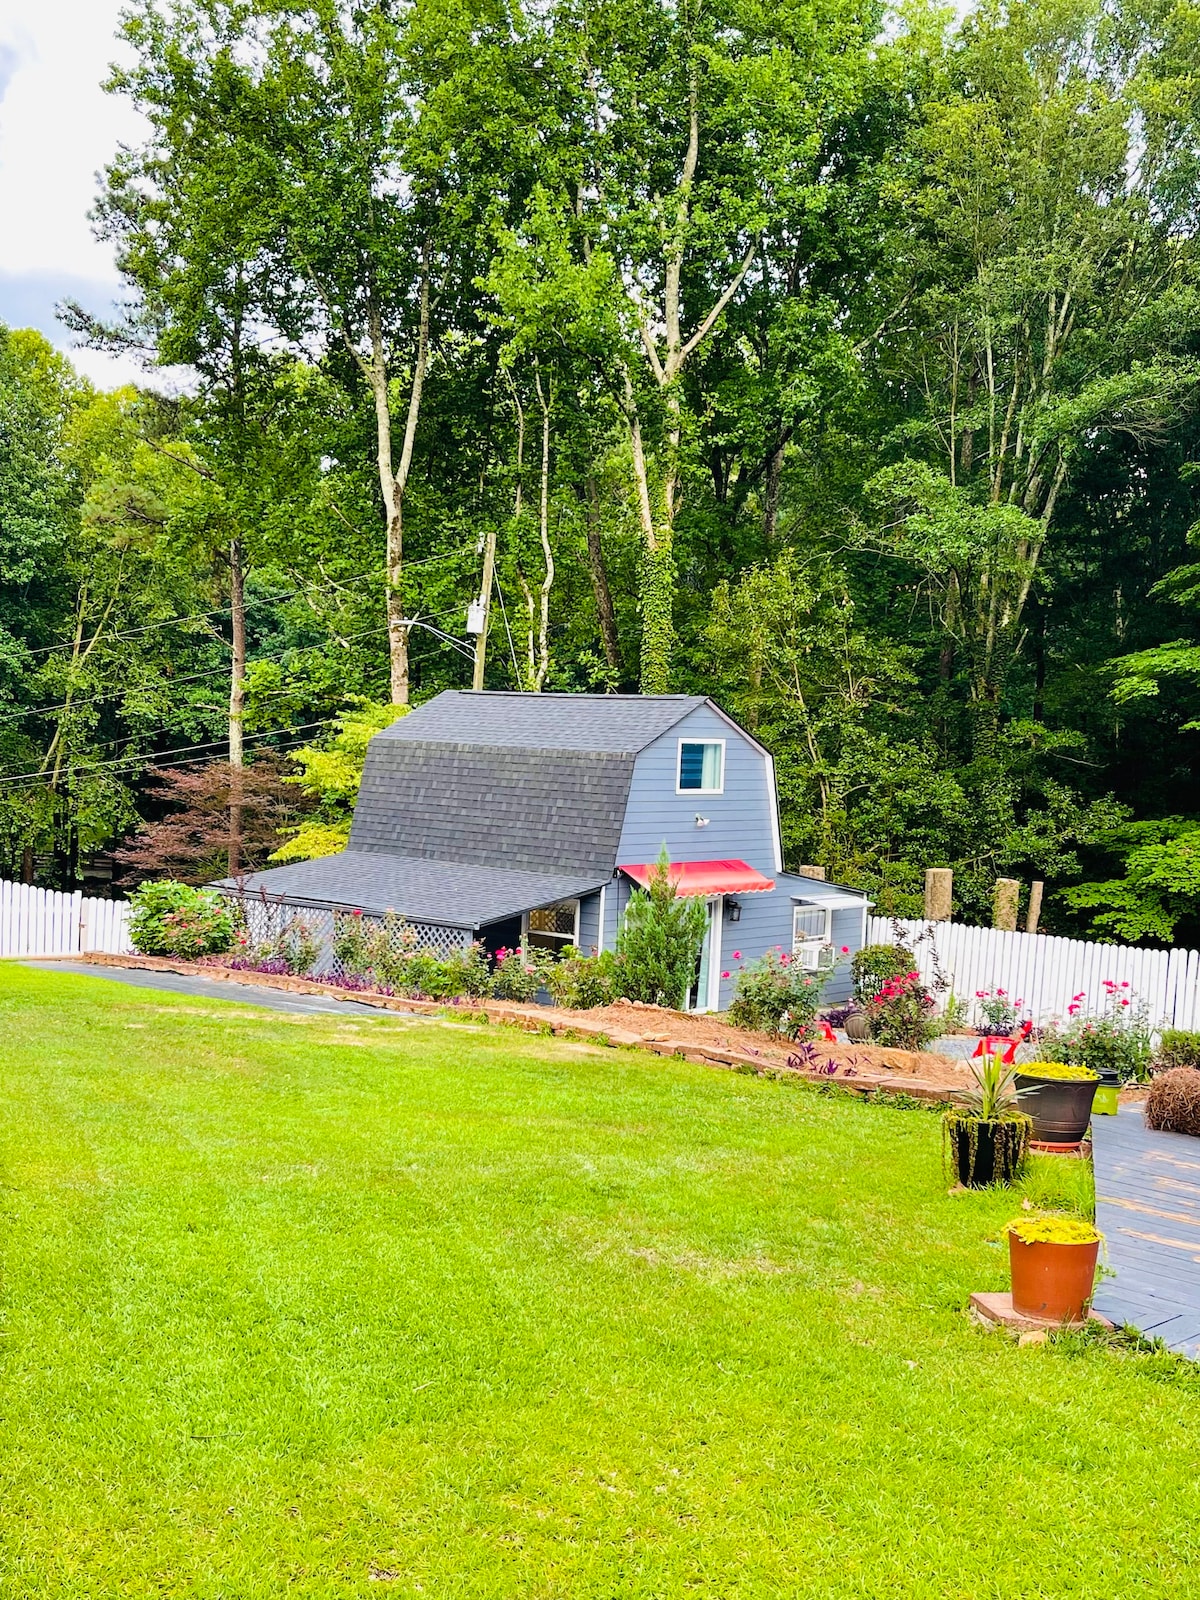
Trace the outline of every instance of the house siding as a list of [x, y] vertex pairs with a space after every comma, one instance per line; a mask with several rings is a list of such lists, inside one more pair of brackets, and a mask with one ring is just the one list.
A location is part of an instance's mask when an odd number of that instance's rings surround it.
[[[639, 754], [634, 770], [618, 854], [620, 865], [653, 862], [665, 844], [672, 861], [741, 859], [777, 883], [773, 892], [740, 894], [741, 919], [734, 924], [723, 907], [719, 970], [731, 974], [720, 981], [719, 1004], [725, 1010], [733, 998], [737, 970], [776, 945], [791, 950], [793, 899], [798, 898], [818, 902], [846, 894], [840, 887], [780, 871], [774, 774], [770, 758], [749, 738], [708, 705], [693, 710]], [[722, 794], [676, 793], [680, 739], [722, 739], [725, 743], [724, 785]], [[863, 910], [856, 906], [832, 910], [831, 936], [836, 948], [846, 944], [852, 953], [862, 945]], [[612, 945], [634, 886], [622, 875], [607, 896], [605, 944]], [[833, 1004], [850, 997], [849, 957], [840, 960], [823, 993], [823, 1002]], [[697, 812], [709, 820], [703, 828], [695, 826]], [[734, 961], [734, 950], [742, 952], [742, 961]]]

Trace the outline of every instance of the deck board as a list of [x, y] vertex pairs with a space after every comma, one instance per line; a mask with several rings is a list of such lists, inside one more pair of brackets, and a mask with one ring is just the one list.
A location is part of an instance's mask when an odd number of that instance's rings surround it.
[[1092, 1127], [1097, 1197], [1097, 1222], [1106, 1239], [1102, 1261], [1115, 1275], [1102, 1279], [1093, 1301], [1096, 1309], [1111, 1320], [1162, 1340], [1171, 1350], [1200, 1360], [1200, 1140], [1146, 1129], [1140, 1105], [1128, 1105], [1116, 1117], [1096, 1116]]

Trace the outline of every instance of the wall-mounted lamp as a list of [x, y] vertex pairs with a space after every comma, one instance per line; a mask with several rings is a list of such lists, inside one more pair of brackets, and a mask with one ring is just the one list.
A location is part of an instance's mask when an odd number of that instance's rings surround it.
[[695, 819], [695, 825], [699, 828], [708, 827], [710, 819], [699, 814], [696, 814]]
[[726, 916], [731, 923], [736, 923], [740, 921], [741, 913], [742, 908], [739, 901], [731, 898], [727, 898], [725, 904]]

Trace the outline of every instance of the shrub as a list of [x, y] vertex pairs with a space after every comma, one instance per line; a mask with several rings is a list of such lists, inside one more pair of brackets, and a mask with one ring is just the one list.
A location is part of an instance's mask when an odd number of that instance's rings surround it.
[[738, 973], [734, 998], [728, 1012], [728, 1020], [735, 1026], [780, 1037], [808, 1039], [813, 1033], [812, 1024], [815, 1019], [822, 991], [831, 974], [831, 970], [815, 971], [802, 967], [791, 954], [776, 946]]
[[624, 968], [624, 993], [629, 999], [681, 1009], [686, 1006], [688, 994], [695, 980], [707, 919], [704, 901], [696, 897], [679, 897], [669, 872], [670, 861], [664, 849], [651, 873], [648, 890], [635, 890], [625, 912], [618, 940], [618, 952]]
[[913, 953], [899, 944], [878, 944], [865, 946], [855, 953], [851, 961], [854, 998], [865, 1007], [889, 980], [911, 971], [917, 965]]
[[167, 955], [191, 959], [208, 954], [224, 953], [230, 949], [235, 935], [235, 911], [229, 901], [217, 894], [200, 890], [178, 882], [168, 881], [143, 883], [131, 897], [130, 939], [139, 954]]
[[1153, 1071], [1162, 1072], [1181, 1067], [1200, 1068], [1200, 1032], [1175, 1029], [1167, 1029], [1162, 1032], [1159, 1044], [1154, 1053]]
[[282, 963], [288, 973], [295, 975], [303, 975], [309, 973], [315, 965], [320, 953], [320, 944], [314, 924], [299, 916], [290, 916], [270, 944], [268, 954]]
[[866, 1011], [872, 1040], [881, 1046], [916, 1051], [923, 1049], [940, 1031], [939, 1024], [933, 1020], [934, 1000], [915, 970], [909, 970], [888, 980], [868, 1001]]
[[1087, 1066], [1100, 1075], [1115, 1075], [1119, 1082], [1144, 1081], [1148, 1075], [1152, 1051], [1147, 1005], [1139, 1001], [1128, 983], [1104, 980], [1104, 1010], [1100, 1016], [1085, 1015], [1082, 1008], [1087, 993], [1077, 993], [1068, 1009], [1068, 1019], [1065, 1024], [1056, 1019], [1039, 1033], [1038, 1048], [1043, 1058]]
[[1023, 1000], [1012, 1000], [1003, 988], [997, 988], [975, 991], [975, 996], [984, 1019], [984, 1031], [995, 1034], [1010, 1034], [1016, 1026]]
[[1148, 1127], [1158, 1130], [1200, 1136], [1200, 1071], [1188, 1065], [1169, 1069], [1156, 1075], [1153, 1079], [1145, 1102], [1145, 1122]]
[[422, 976], [422, 992], [432, 999], [481, 998], [489, 992], [491, 973], [486, 952], [480, 943], [472, 942], [469, 946], [439, 959], [433, 956], [415, 958], [414, 965], [423, 958], [429, 962]]
[[534, 1000], [544, 981], [546, 958], [539, 953], [525, 951], [519, 946], [513, 949], [502, 948], [496, 952], [496, 964], [491, 976], [490, 993], [494, 998], [526, 1003]]
[[623, 979], [623, 968], [612, 951], [606, 951], [588, 958], [573, 946], [567, 946], [559, 959], [548, 968], [545, 977], [546, 986], [557, 1004], [567, 1009], [589, 1009], [611, 1004], [618, 996]]

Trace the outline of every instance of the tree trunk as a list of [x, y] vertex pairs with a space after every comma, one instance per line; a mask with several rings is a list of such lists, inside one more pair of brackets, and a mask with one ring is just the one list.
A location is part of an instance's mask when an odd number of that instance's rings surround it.
[[586, 532], [588, 559], [606, 665], [615, 673], [621, 670], [620, 647], [613, 602], [604, 561], [601, 537], [601, 509], [598, 489], [593, 475], [589, 474], [586, 481], [587, 510], [586, 515]]
[[543, 389], [540, 373], [535, 371], [535, 384], [542, 416], [542, 439], [539, 514], [539, 536], [543, 555], [544, 573], [539, 600], [537, 664], [533, 687], [539, 693], [544, 687], [550, 664], [548, 633], [549, 600], [555, 574], [555, 567], [549, 536], [549, 493], [551, 414], [550, 403]]
[[244, 764], [244, 717], [246, 658], [247, 654], [243, 551], [240, 539], [233, 538], [229, 549], [232, 652], [228, 728], [230, 777], [229, 814], [229, 876], [238, 876], [242, 869], [242, 848], [244, 828], [244, 811], [242, 791], [242, 771]]

